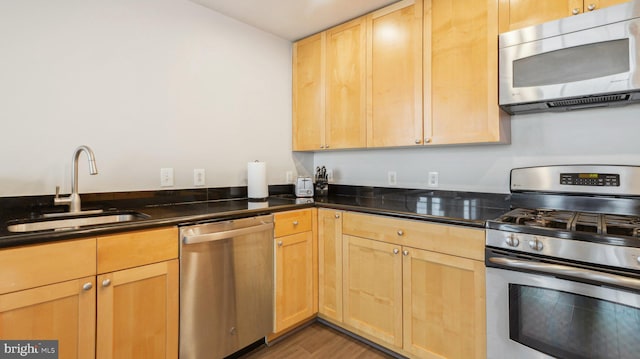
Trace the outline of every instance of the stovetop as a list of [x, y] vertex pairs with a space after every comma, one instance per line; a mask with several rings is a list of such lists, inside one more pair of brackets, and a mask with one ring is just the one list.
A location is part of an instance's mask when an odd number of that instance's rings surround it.
[[527, 227], [554, 229], [573, 232], [581, 232], [595, 234], [614, 236], [634, 237], [640, 239], [640, 216], [596, 213], [563, 210], [543, 209], [535, 209], [517, 208], [500, 217], [497, 221], [506, 224], [510, 224], [522, 226], [521, 231], [527, 233]]

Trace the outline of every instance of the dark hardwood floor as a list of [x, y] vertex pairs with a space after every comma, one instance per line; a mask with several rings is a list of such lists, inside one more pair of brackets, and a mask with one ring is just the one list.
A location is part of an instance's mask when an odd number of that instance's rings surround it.
[[321, 359], [338, 359], [347, 358], [351, 359], [386, 358], [394, 358], [389, 355], [322, 324], [316, 322], [269, 346], [264, 345], [241, 357], [243, 359], [302, 359], [306, 358]]

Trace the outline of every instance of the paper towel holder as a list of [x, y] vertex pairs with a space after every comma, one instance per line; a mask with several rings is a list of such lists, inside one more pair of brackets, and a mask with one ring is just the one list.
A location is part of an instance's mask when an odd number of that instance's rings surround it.
[[268, 199], [268, 188], [266, 172], [266, 163], [256, 160], [248, 163], [247, 170], [247, 197], [250, 202], [266, 202]]

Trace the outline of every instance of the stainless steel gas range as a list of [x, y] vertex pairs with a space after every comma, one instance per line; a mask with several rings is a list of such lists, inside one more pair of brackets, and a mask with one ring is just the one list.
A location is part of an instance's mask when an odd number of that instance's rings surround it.
[[486, 248], [487, 357], [491, 359], [564, 358], [640, 358], [640, 166], [581, 165], [519, 168], [511, 171], [512, 210], [501, 217], [487, 223]]

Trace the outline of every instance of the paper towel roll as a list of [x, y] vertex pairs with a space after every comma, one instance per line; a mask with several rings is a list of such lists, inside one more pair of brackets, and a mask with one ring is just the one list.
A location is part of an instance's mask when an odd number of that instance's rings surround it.
[[266, 170], [266, 163], [264, 162], [254, 161], [256, 162], [248, 162], [248, 199], [263, 199], [268, 197], [268, 190]]

